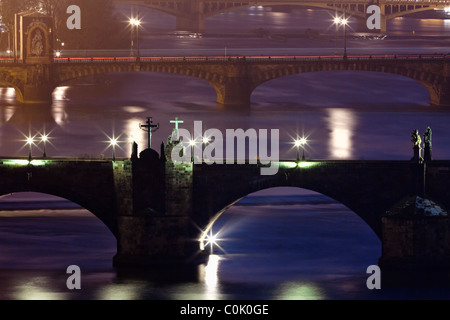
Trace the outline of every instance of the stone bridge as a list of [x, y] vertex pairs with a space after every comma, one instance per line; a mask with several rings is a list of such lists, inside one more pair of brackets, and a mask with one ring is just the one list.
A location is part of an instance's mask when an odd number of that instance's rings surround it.
[[380, 266], [399, 268], [448, 268], [450, 264], [450, 222], [448, 216], [427, 216], [407, 211], [407, 200], [413, 203], [417, 196], [432, 200], [443, 208], [450, 208], [450, 161], [428, 161], [422, 164], [408, 161], [279, 161], [279, 171], [274, 175], [261, 175], [261, 164], [213, 164], [174, 163], [150, 148], [140, 153], [139, 158], [134, 151], [132, 159], [108, 160], [53, 159], [0, 159], [0, 195], [18, 192], [41, 192], [65, 198], [81, 205], [99, 218], [111, 231], [117, 239], [117, 252], [113, 262], [115, 266], [177, 264], [192, 264], [209, 254], [202, 245], [202, 240], [216, 219], [227, 208], [248, 194], [264, 189], [282, 186], [297, 187], [315, 191], [330, 197], [343, 204], [364, 220], [380, 239], [383, 247], [380, 260]]
[[418, 12], [436, 9], [442, 9], [450, 5], [450, 1], [446, 0], [351, 0], [251, 0], [246, 1], [226, 0], [173, 0], [159, 1], [137, 0], [115, 0], [115, 2], [122, 3], [155, 9], [166, 13], [176, 17], [176, 26], [178, 30], [183, 30], [197, 32], [203, 32], [205, 28], [205, 19], [215, 15], [234, 10], [256, 6], [274, 7], [275, 6], [299, 6], [307, 8], [321, 8], [339, 12], [345, 12], [350, 16], [357, 18], [360, 31], [369, 31], [365, 25], [365, 21], [372, 14], [367, 14], [367, 7], [374, 4], [380, 6], [381, 16], [381, 32], [386, 32], [386, 20], [413, 13]]
[[5, 63], [0, 64], [0, 83], [15, 88], [18, 101], [25, 103], [51, 103], [53, 90], [71, 80], [103, 74], [122, 72], [157, 72], [196, 77], [207, 81], [216, 91], [218, 105], [227, 108], [249, 108], [251, 104], [251, 96], [253, 91], [262, 84], [273, 79], [309, 72], [338, 71], [364, 71], [389, 73], [411, 78], [425, 86], [430, 94], [430, 105], [450, 106], [450, 58], [443, 55], [378, 55], [371, 56], [361, 55], [344, 58], [335, 56], [248, 57], [155, 57], [129, 58], [75, 58], [55, 59], [54, 63], [46, 64]]

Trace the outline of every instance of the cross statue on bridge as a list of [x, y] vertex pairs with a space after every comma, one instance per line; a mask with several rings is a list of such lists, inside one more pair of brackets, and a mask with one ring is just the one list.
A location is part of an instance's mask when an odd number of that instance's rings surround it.
[[170, 123], [174, 123], [175, 125], [175, 130], [178, 130], [179, 124], [181, 124], [185, 122], [181, 120], [178, 120], [178, 117], [176, 117], [175, 120], [171, 120]]
[[147, 132], [148, 132], [148, 149], [151, 149], [151, 141], [153, 129], [154, 128], [157, 130], [159, 128], [159, 124], [154, 125], [152, 124], [153, 122], [151, 117], [147, 117], [147, 120], [146, 125], [144, 125], [140, 124], [139, 127]]
[[177, 141], [179, 140], [179, 136], [178, 132], [179, 128], [179, 124], [181, 124], [185, 122], [181, 120], [178, 120], [178, 117], [176, 117], [175, 120], [172, 120], [169, 122], [175, 124], [175, 127], [172, 133], [172, 139], [173, 141]]

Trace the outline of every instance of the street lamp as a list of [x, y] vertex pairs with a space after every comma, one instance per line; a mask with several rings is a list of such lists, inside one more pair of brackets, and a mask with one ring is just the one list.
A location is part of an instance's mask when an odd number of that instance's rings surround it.
[[196, 144], [196, 140], [195, 139], [191, 139], [189, 142], [189, 144], [191, 147], [191, 161], [194, 162], [194, 149]]
[[43, 143], [43, 157], [45, 158], [47, 157], [46, 152], [46, 144], [48, 140], [48, 135], [43, 135], [41, 136], [41, 140]]
[[65, 44], [66, 43], [62, 42], [58, 37], [56, 40], [56, 56], [57, 58], [61, 57], [63, 48]]
[[110, 146], [112, 146], [112, 161], [115, 162], [115, 148], [118, 144], [118, 142], [117, 138], [111, 138], [110, 141]]
[[26, 142], [29, 146], [29, 152], [28, 161], [31, 162], [32, 156], [32, 146], [34, 143], [34, 138], [32, 137], [28, 137], [26, 141]]
[[338, 31], [339, 25], [341, 22], [341, 18], [339, 18], [336, 14], [336, 16], [333, 21], [335, 25], [335, 50], [334, 54], [337, 55], [338, 53]]
[[299, 152], [300, 147], [302, 148], [303, 152], [302, 157], [302, 161], [306, 160], [305, 159], [305, 155], [304, 150], [305, 150], [305, 146], [307, 143], [307, 139], [304, 137], [300, 138], [299, 138], [294, 141], [294, 144], [297, 149], [297, 161], [300, 161], [300, 150]]
[[138, 18], [131, 18], [129, 21], [131, 28], [131, 53], [133, 56], [133, 46], [134, 48], [133, 41], [133, 37], [134, 29], [136, 29], [137, 43], [137, 60], [141, 59], [140, 58], [140, 43], [139, 30], [141, 23], [141, 22], [138, 14]]
[[2, 29], [2, 33], [5, 33], [5, 31], [8, 35], [8, 48], [7, 53], [10, 58], [11, 56], [12, 51], [11, 48], [11, 35], [10, 31], [8, 27], [4, 27], [6, 28], [3, 30]]
[[136, 19], [132, 18], [130, 18], [129, 21], [129, 25], [131, 26], [130, 43], [130, 55], [133, 56], [134, 54], [134, 30], [136, 22]]
[[344, 17], [341, 21], [341, 23], [344, 27], [344, 53], [343, 58], [346, 59], [347, 59], [347, 36], [346, 31], [348, 23], [348, 19], [346, 18], [346, 14], [344, 10]]

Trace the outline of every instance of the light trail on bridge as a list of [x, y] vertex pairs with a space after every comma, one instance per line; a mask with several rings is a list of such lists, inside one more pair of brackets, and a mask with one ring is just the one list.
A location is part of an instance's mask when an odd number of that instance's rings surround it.
[[[411, 60], [427, 59], [430, 60], [444, 60], [449, 59], [450, 55], [446, 54], [429, 54], [425, 53], [423, 54], [361, 54], [349, 55], [345, 58], [337, 55], [252, 55], [248, 56], [244, 55], [216, 56], [167, 56], [135, 57], [126, 57], [122, 56], [112, 57], [107, 56], [93, 57], [74, 57], [54, 58], [53, 63], [103, 63], [126, 62], [132, 63], [141, 62], [153, 62], [157, 63], [164, 62], [200, 62], [219, 61], [228, 62], [256, 61], [260, 62], [269, 61], [294, 61], [301, 60], [308, 61], [315, 60], [319, 61], [321, 60], [332, 61], [373, 59], [374, 60], [390, 60], [394, 59]], [[22, 64], [22, 60], [16, 60], [13, 58], [0, 58], [0, 63], [15, 63]]]

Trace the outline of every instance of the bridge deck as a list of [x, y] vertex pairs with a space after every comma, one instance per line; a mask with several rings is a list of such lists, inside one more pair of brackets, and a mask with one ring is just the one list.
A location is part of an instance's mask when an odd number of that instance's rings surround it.
[[[236, 63], [249, 62], [261, 63], [268, 62], [272, 63], [277, 61], [281, 62], [316, 61], [334, 61], [338, 62], [347, 61], [362, 61], [366, 60], [375, 61], [396, 61], [400, 60], [415, 61], [424, 61], [428, 60], [435, 61], [443, 60], [444, 61], [448, 60], [450, 56], [446, 54], [380, 54], [366, 55], [362, 54], [360, 55], [348, 55], [345, 59], [341, 56], [331, 55], [277, 55], [269, 56], [265, 55], [251, 56], [238, 56], [234, 55], [230, 56], [163, 56], [129, 57], [114, 56], [90, 57], [72, 57], [56, 58], [52, 61], [56, 64], [84, 64], [117, 63], [170, 63], [174, 62], [179, 63], [219, 62], [228, 63], [232, 62]], [[12, 58], [0, 58], [0, 64], [23, 66], [23, 61]]]

